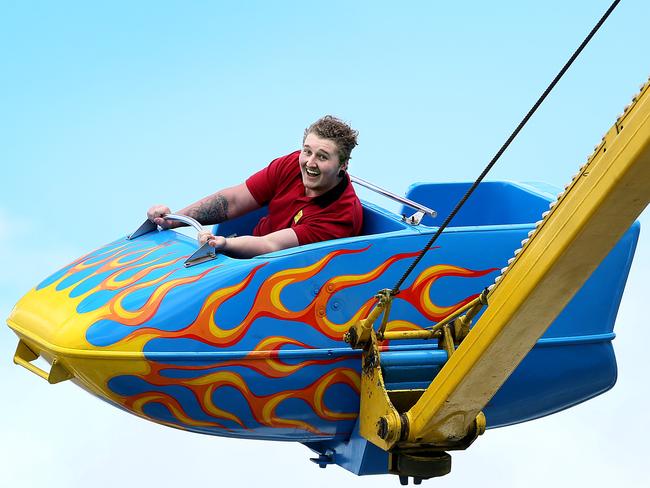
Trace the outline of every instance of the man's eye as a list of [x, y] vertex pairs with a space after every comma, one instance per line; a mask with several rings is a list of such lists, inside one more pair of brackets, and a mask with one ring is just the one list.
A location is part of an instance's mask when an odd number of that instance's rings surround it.
[[307, 155], [311, 155], [311, 151], [307, 149], [303, 149], [303, 153]]
[[319, 154], [319, 158], [322, 162], [323, 161], [327, 160], [327, 157], [326, 156], [321, 154], [320, 156]]

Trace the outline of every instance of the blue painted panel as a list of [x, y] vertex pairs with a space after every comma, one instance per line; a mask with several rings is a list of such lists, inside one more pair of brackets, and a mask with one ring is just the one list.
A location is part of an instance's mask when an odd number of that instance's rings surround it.
[[[451, 226], [471, 226], [504, 225], [530, 223], [539, 220], [542, 213], [547, 210], [550, 200], [547, 195], [535, 192], [524, 186], [508, 182], [495, 182], [482, 182], [453, 220]], [[462, 183], [418, 183], [410, 186], [406, 197], [436, 210], [439, 214], [434, 218], [427, 216], [422, 223], [426, 225], [439, 226], [471, 186], [469, 182]]]

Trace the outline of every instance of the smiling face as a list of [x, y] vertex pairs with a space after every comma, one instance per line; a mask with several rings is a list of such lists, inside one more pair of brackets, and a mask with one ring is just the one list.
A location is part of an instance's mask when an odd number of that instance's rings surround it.
[[310, 197], [318, 196], [326, 192], [334, 187], [339, 183], [340, 179], [338, 175], [340, 169], [347, 169], [347, 163], [341, 163], [339, 159], [339, 151], [335, 142], [331, 140], [320, 137], [310, 132], [305, 138], [299, 160], [303, 183], [305, 187], [305, 194]]

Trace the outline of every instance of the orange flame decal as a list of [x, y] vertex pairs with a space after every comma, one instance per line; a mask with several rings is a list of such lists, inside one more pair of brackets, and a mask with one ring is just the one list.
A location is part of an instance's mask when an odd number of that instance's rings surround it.
[[296, 428], [319, 435], [327, 435], [308, 423], [300, 420], [283, 418], [277, 415], [276, 410], [281, 403], [288, 399], [301, 399], [322, 419], [328, 421], [352, 420], [357, 417], [357, 412], [336, 412], [325, 406], [324, 397], [328, 388], [336, 384], [345, 384], [358, 394], [360, 383], [359, 376], [356, 371], [346, 368], [337, 368], [324, 375], [305, 388], [292, 390], [285, 390], [268, 395], [254, 395], [241, 375], [231, 371], [219, 371], [191, 379], [166, 378], [160, 375], [161, 365], [153, 365], [154, 369], [147, 377], [147, 381], [154, 386], [180, 385], [190, 389], [206, 414], [215, 420], [211, 421], [197, 420], [186, 414], [178, 401], [169, 395], [159, 392], [150, 392], [124, 398], [121, 403], [127, 408], [145, 416], [143, 409], [149, 403], [161, 403], [183, 424], [195, 427], [216, 427], [228, 430], [220, 421], [229, 420], [246, 429], [245, 424], [239, 417], [216, 406], [214, 402], [214, 396], [219, 394], [219, 388], [229, 387], [236, 389], [246, 400], [257, 423], [270, 427], [279, 428]]

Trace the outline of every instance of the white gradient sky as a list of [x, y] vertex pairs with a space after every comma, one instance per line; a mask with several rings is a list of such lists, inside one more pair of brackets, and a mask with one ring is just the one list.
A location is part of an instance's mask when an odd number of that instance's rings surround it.
[[[351, 172], [401, 194], [414, 180], [459, 181], [474, 179], [609, 4], [609, 0], [465, 2], [169, 2], [49, 2], [0, 0], [0, 315], [6, 317], [17, 300], [42, 278], [80, 255], [135, 229], [150, 203], [165, 202], [175, 209], [223, 186], [236, 184], [273, 158], [298, 148], [304, 127], [326, 112], [343, 117], [360, 131], [360, 144], [353, 154]], [[11, 362], [17, 339], [4, 325], [0, 330], [0, 486], [96, 487], [149, 485], [186, 486], [399, 486], [396, 478], [386, 476], [358, 478], [335, 466], [322, 471], [308, 461], [310, 451], [298, 444], [234, 440], [190, 434], [148, 423], [105, 404], [71, 384], [49, 385]], [[619, 362], [619, 381], [611, 392], [560, 414], [519, 426], [489, 431], [468, 452], [455, 454], [452, 475], [426, 484], [444, 487], [481, 486], [649, 486], [647, 440], [650, 430], [645, 413], [649, 403], [645, 279], [650, 269], [650, 241], [645, 234], [648, 212], [641, 216], [642, 234], [617, 322], [615, 346]], [[489, 179], [543, 181], [560, 186], [569, 180], [648, 75], [650, 4], [644, 0], [624, 0], [495, 169]]]

